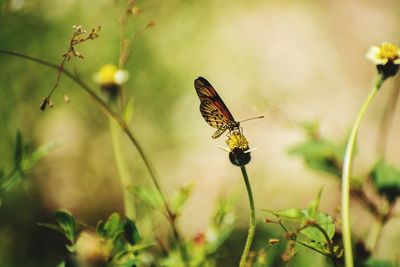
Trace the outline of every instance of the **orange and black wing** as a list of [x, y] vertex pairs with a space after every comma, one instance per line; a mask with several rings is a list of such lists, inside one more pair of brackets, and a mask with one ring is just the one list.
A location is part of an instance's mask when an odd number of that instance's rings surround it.
[[225, 130], [230, 122], [234, 122], [234, 118], [216, 91], [212, 86], [205, 78], [200, 77], [195, 80], [194, 85], [199, 98], [201, 102], [200, 105], [200, 111], [203, 117], [209, 125], [215, 128]]

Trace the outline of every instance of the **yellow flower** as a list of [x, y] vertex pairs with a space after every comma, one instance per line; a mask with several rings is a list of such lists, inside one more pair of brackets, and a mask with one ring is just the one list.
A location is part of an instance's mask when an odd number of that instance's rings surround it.
[[236, 132], [233, 132], [229, 135], [227, 140], [226, 141], [227, 144], [230, 150], [231, 151], [232, 151], [236, 148], [238, 148], [242, 150], [248, 150], [249, 148], [249, 144], [246, 138], [240, 133], [235, 131]]
[[367, 53], [366, 57], [373, 62], [376, 66], [378, 71], [382, 76], [384, 80], [389, 77], [394, 76], [398, 72], [400, 61], [400, 48], [394, 44], [387, 42], [385, 42], [378, 46], [372, 46]]
[[400, 64], [400, 51], [399, 47], [389, 42], [385, 42], [378, 46], [372, 46], [369, 50], [366, 56], [370, 60], [377, 65], [384, 65], [388, 63], [389, 61], [394, 63], [395, 64]]
[[236, 165], [237, 166], [243, 166], [249, 163], [251, 159], [249, 147], [249, 144], [247, 140], [240, 131], [232, 131], [228, 136], [228, 140], [227, 138], [226, 142], [229, 148], [229, 158], [232, 164]]
[[110, 64], [105, 64], [99, 71], [99, 72], [94, 75], [94, 80], [99, 84], [102, 86], [117, 85], [121, 85], [127, 81], [129, 77], [129, 73], [125, 70], [119, 69], [114, 65]]

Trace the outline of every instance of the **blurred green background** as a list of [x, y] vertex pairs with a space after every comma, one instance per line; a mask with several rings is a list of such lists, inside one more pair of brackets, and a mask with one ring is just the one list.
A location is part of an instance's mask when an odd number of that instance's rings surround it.
[[[341, 143], [345, 139], [358, 109], [372, 84], [375, 67], [364, 58], [368, 48], [383, 41], [399, 42], [400, 18], [400, 3], [394, 0], [316, 1], [277, 0], [271, 1], [155, 1], [136, 1], [142, 12], [129, 20], [126, 34], [133, 35], [150, 22], [156, 23], [136, 39], [126, 68], [130, 74], [125, 93], [133, 99], [133, 118], [130, 126], [154, 164], [167, 194], [171, 194], [179, 186], [194, 181], [195, 185], [193, 195], [183, 213], [178, 225], [188, 240], [205, 230], [219, 196], [239, 189], [240, 198], [236, 206], [238, 216], [237, 227], [231, 240], [226, 244], [227, 260], [224, 266], [234, 266], [239, 258], [245, 239], [248, 212], [247, 197], [239, 169], [229, 163], [227, 153], [216, 147], [224, 144], [224, 137], [214, 140], [210, 137], [214, 130], [205, 123], [199, 112], [199, 101], [193, 87], [193, 80], [199, 76], [206, 77], [215, 87], [237, 120], [265, 114], [265, 119], [243, 123], [244, 132], [252, 147], [256, 147], [248, 170], [254, 190], [259, 227], [256, 234], [256, 244], [263, 247], [269, 238], [279, 234], [280, 229], [261, 224], [266, 214], [261, 209], [283, 209], [291, 207], [305, 207], [324, 186], [320, 209], [333, 215], [340, 204], [339, 180], [307, 170], [300, 158], [288, 156], [288, 147], [305, 140], [305, 135], [297, 123], [316, 120], [321, 124], [321, 135]], [[38, 109], [42, 99], [51, 89], [56, 79], [56, 71], [15, 57], [0, 55], [0, 165], [6, 172], [12, 169], [15, 135], [18, 128], [30, 150], [53, 140], [60, 143], [26, 177], [21, 185], [1, 196], [0, 217], [0, 266], [54, 266], [66, 256], [64, 241], [59, 234], [37, 226], [37, 222], [52, 221], [54, 209], [67, 208], [80, 220], [93, 225], [114, 211], [123, 212], [122, 191], [114, 160], [107, 119], [88, 95], [64, 76], [53, 97], [54, 108], [42, 112]], [[118, 1], [82, 1], [74, 0], [50, 1], [0, 0], [0, 48], [28, 54], [58, 64], [67, 48], [73, 25], [82, 25], [87, 29], [102, 25], [99, 39], [86, 42], [78, 47], [85, 59], [74, 58], [65, 65], [96, 89], [92, 76], [106, 63], [119, 64], [119, 19], [123, 3]], [[367, 114], [359, 135], [359, 149], [354, 170], [355, 176], [365, 174], [380, 156], [377, 150], [380, 124], [385, 105], [393, 96], [393, 90], [399, 86], [398, 80], [392, 79], [386, 83]], [[400, 220], [396, 217], [384, 229], [376, 254], [378, 258], [393, 259], [400, 257], [396, 248], [400, 239]], [[134, 147], [124, 138], [124, 150], [135, 184], [151, 184], [146, 170]], [[367, 235], [373, 219], [359, 204], [353, 203], [352, 210], [353, 235], [360, 238]], [[389, 137], [386, 157], [391, 163], [400, 165], [399, 112], [397, 108]], [[325, 266], [325, 261], [312, 252], [300, 250], [294, 266]], [[69, 105], [63, 102], [63, 92], [71, 98]], [[166, 226], [161, 218], [158, 226], [162, 232]]]

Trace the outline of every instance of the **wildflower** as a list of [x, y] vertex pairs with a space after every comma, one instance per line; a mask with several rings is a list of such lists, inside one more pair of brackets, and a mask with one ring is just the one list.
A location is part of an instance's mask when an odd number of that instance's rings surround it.
[[398, 72], [400, 61], [400, 48], [397, 46], [389, 42], [385, 42], [377, 46], [372, 46], [367, 53], [366, 57], [374, 63], [377, 67], [378, 72], [383, 76], [383, 79], [393, 76]]
[[127, 81], [129, 77], [129, 73], [125, 70], [119, 69], [114, 65], [110, 64], [106, 64], [94, 75], [94, 79], [96, 83], [98, 83], [105, 93], [106, 92], [111, 98], [115, 98], [118, 95], [119, 91], [121, 85]]
[[249, 144], [247, 140], [240, 131], [232, 131], [228, 136], [228, 140], [227, 138], [226, 142], [229, 148], [229, 158], [232, 164], [236, 165], [237, 166], [243, 166], [247, 165], [250, 161], [251, 159], [249, 147]]

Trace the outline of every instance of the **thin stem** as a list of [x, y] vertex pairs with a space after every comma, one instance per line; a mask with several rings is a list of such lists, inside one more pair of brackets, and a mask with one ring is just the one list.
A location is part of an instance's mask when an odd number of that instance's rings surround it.
[[[137, 150], [145, 165], [150, 175], [150, 177], [153, 183], [161, 197], [164, 204], [166, 215], [170, 223], [179, 246], [183, 249], [184, 245], [175, 224], [176, 215], [172, 211], [163, 192], [159, 183], [153, 167], [148, 158], [141, 147], [126, 123], [118, 114], [108, 107], [108, 106], [93, 90], [76, 75], [69, 71], [65, 69], [60, 69], [58, 65], [51, 63], [41, 59], [18, 53], [4, 50], [0, 50], [0, 53], [14, 56], [29, 60], [60, 71], [77, 84], [92, 97], [93, 100], [98, 104], [100, 108], [104, 113], [112, 118], [118, 124], [134, 146]], [[187, 264], [186, 260], [185, 255], [182, 254], [183, 261]]]
[[122, 187], [123, 193], [124, 206], [125, 214], [129, 219], [134, 220], [136, 219], [136, 211], [135, 204], [133, 196], [129, 193], [128, 189], [132, 186], [132, 181], [124, 158], [122, 153], [121, 146], [120, 133], [118, 125], [113, 121], [111, 117], [109, 117], [110, 131], [113, 146], [114, 156], [118, 171]]
[[345, 152], [343, 164], [342, 179], [342, 194], [341, 198], [342, 214], [342, 222], [343, 240], [345, 259], [345, 267], [354, 267], [353, 259], [352, 246], [351, 240], [350, 217], [349, 207], [350, 185], [350, 172], [352, 159], [357, 135], [360, 123], [364, 115], [367, 108], [383, 83], [384, 79], [382, 75], [378, 75], [371, 91], [366, 99], [363, 104], [357, 116], [348, 140]]
[[393, 88], [393, 89], [389, 98], [386, 104], [385, 103], [385, 107], [380, 124], [380, 128], [379, 133], [380, 133], [377, 140], [377, 149], [378, 155], [379, 155], [383, 158], [385, 157], [387, 145], [390, 129], [393, 125], [393, 121], [396, 108], [396, 105], [398, 101], [400, 93], [400, 89], [398, 88]]
[[248, 234], [244, 249], [241, 258], [239, 266], [244, 267], [246, 264], [246, 260], [250, 251], [251, 246], [254, 236], [256, 224], [255, 217], [255, 209], [252, 191], [250, 183], [245, 166], [240, 166], [242, 173], [245, 182], [249, 200], [250, 210], [250, 220]]

